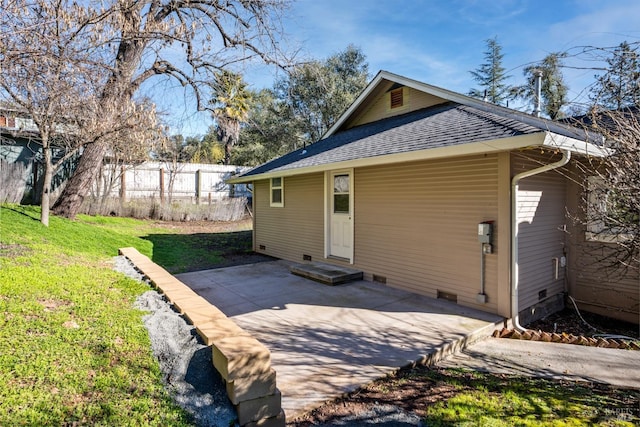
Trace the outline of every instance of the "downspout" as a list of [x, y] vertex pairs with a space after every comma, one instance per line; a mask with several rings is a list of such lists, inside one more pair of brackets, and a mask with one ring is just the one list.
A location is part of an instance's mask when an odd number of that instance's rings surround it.
[[519, 292], [518, 283], [519, 279], [518, 262], [518, 238], [519, 228], [517, 218], [518, 194], [519, 181], [525, 178], [529, 177], [565, 166], [569, 161], [571, 157], [570, 151], [566, 150], [562, 150], [563, 156], [559, 161], [531, 170], [520, 173], [516, 175], [512, 178], [511, 189], [511, 286], [511, 311], [513, 328], [520, 331], [526, 330], [519, 324]]

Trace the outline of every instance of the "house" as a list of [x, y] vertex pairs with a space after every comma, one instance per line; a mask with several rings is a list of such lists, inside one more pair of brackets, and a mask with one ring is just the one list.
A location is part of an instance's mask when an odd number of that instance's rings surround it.
[[[22, 203], [36, 203], [40, 201], [40, 193], [44, 178], [42, 146], [37, 126], [34, 120], [25, 113], [18, 110], [0, 107], [0, 165], [0, 186], [13, 186], [20, 185], [24, 187], [23, 196], [18, 201]], [[56, 171], [52, 179], [52, 189], [59, 189], [73, 172], [79, 155], [67, 159]], [[66, 155], [66, 147], [54, 145], [52, 153], [54, 162]], [[4, 192], [0, 191], [0, 201]]]
[[[524, 324], [562, 306], [564, 293], [579, 285], [572, 267], [577, 265], [579, 243], [566, 209], [578, 205], [579, 189], [568, 176], [574, 162], [589, 156], [606, 156], [601, 137], [577, 128], [524, 114], [381, 70], [328, 132], [317, 142], [259, 166], [231, 179], [230, 183], [253, 183], [254, 251], [295, 262], [316, 261], [358, 269], [370, 280], [500, 315]], [[625, 305], [624, 296], [614, 289], [612, 298]]]

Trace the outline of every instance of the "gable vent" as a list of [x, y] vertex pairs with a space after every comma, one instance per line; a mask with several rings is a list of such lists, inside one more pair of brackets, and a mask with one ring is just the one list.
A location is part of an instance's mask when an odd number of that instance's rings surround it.
[[395, 108], [402, 107], [404, 104], [403, 93], [403, 88], [397, 88], [399, 89], [395, 89], [390, 92], [390, 108]]

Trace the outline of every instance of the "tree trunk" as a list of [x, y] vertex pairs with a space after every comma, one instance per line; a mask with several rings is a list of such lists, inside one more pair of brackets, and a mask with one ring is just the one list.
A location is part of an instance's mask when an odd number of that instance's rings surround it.
[[224, 161], [224, 165], [230, 165], [231, 160], [231, 156], [232, 146], [230, 143], [225, 143], [224, 148], [225, 146], [225, 154]]
[[102, 140], [86, 145], [78, 164], [74, 173], [68, 181], [62, 193], [56, 202], [53, 207], [53, 212], [57, 215], [66, 217], [71, 219], [75, 218], [81, 207], [85, 198], [89, 193], [92, 184], [100, 169], [107, 147], [107, 143]]
[[[49, 225], [50, 198], [53, 173], [52, 154], [50, 148], [43, 148], [44, 153], [44, 165], [43, 182], [41, 202], [41, 223], [48, 227]], [[49, 144], [43, 144], [44, 147]]]

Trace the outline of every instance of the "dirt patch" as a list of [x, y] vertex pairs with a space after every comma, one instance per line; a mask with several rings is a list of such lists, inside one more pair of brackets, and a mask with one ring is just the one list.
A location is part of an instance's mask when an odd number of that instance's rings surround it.
[[[344, 424], [350, 416], [355, 416], [362, 421], [377, 408], [386, 408], [384, 412], [388, 415], [392, 413], [403, 413], [408, 417], [413, 416], [413, 421], [398, 425], [422, 425], [421, 419], [425, 417], [430, 406], [453, 397], [464, 389], [458, 384], [443, 382], [444, 376], [439, 370], [422, 366], [418, 366], [413, 368], [403, 369], [394, 374], [377, 380], [343, 397], [327, 403], [289, 422], [289, 426], [303, 427], [321, 425], [360, 425], [356, 422]], [[460, 375], [456, 382], [470, 378], [472, 373]], [[373, 424], [369, 420], [366, 424]]]
[[476, 372], [453, 370], [419, 366], [400, 370], [395, 374], [375, 381], [343, 397], [327, 403], [295, 419], [289, 420], [287, 425], [297, 427], [338, 425], [345, 426], [377, 425], [412, 426], [423, 426], [428, 418], [430, 408], [434, 405], [448, 400], [461, 393], [481, 388], [488, 394], [499, 396], [506, 390], [512, 389], [514, 382], [525, 388], [530, 386], [531, 390], [558, 389], [570, 390], [577, 389], [576, 394], [588, 394], [597, 395], [599, 399], [609, 398], [635, 413], [638, 402], [638, 393], [602, 384], [592, 383], [579, 383], [561, 380], [548, 380], [525, 378], [508, 375], [488, 375], [478, 376]]
[[156, 226], [170, 230], [175, 233], [182, 234], [211, 233], [221, 233], [241, 231], [252, 231], [252, 218], [246, 218], [238, 221], [186, 221], [182, 222], [170, 221], [155, 221], [152, 223]]
[[[563, 333], [589, 337], [595, 334], [600, 334], [619, 335], [637, 339], [640, 338], [640, 326], [599, 315], [581, 311], [580, 315], [572, 308], [568, 307], [561, 311], [550, 315], [540, 320], [533, 322], [525, 327], [529, 329], [552, 333]], [[580, 317], [584, 318], [584, 322]]]
[[191, 222], [155, 222], [156, 227], [167, 229], [169, 233], [162, 232], [150, 234], [143, 238], [153, 241], [154, 249], [153, 261], [161, 265], [173, 274], [204, 270], [273, 260], [273, 258], [253, 252], [252, 240], [251, 219], [232, 222], [211, 222], [205, 221]]
[[20, 257], [25, 255], [29, 253], [30, 249], [18, 244], [4, 244], [0, 243], [0, 256], [7, 258], [11, 258], [11, 259]]
[[69, 301], [62, 300], [49, 298], [50, 299], [37, 299], [37, 302], [42, 305], [45, 311], [54, 311], [60, 308], [65, 308], [73, 305], [73, 303]]

